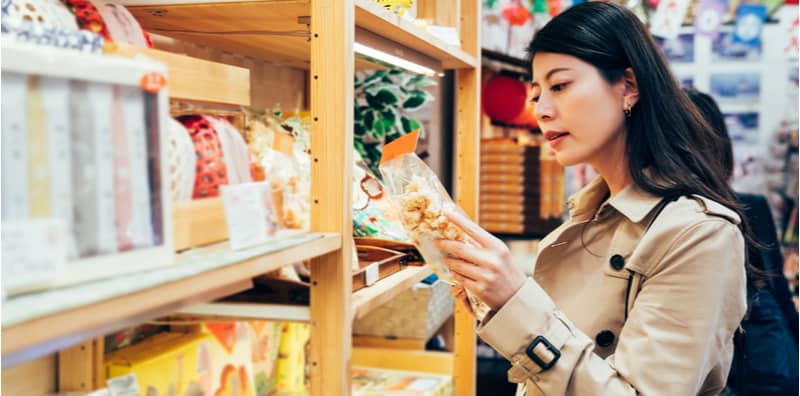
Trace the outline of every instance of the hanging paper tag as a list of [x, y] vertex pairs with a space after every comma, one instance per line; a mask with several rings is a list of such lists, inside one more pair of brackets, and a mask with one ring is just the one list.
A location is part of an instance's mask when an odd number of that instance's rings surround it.
[[226, 218], [231, 249], [237, 250], [268, 242], [275, 233], [276, 227], [274, 220], [274, 208], [272, 200], [272, 191], [269, 183], [264, 182], [246, 183], [234, 185], [225, 185], [220, 187]]
[[720, 28], [723, 22], [726, 10], [726, 5], [724, 2], [717, 0], [703, 0], [699, 6], [696, 15], [695, 23], [696, 33], [699, 35], [704, 35], [715, 39], [719, 34]]
[[661, 0], [657, 9], [651, 20], [651, 31], [653, 35], [667, 39], [672, 39], [677, 37], [683, 20], [688, 9], [689, 0]]
[[401, 155], [406, 154], [414, 153], [416, 149], [417, 143], [419, 136], [419, 132], [418, 130], [398, 138], [384, 146], [380, 163], [383, 164]]
[[748, 4], [741, 4], [738, 10], [736, 22], [733, 34], [733, 42], [743, 44], [752, 47], [759, 47], [761, 43], [761, 37], [764, 21], [766, 17], [766, 7], [762, 5]]

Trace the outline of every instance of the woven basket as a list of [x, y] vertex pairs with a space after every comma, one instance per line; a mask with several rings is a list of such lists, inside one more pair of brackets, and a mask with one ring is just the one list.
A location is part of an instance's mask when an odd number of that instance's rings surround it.
[[195, 181], [195, 171], [196, 157], [192, 140], [189, 133], [183, 125], [174, 119], [169, 119], [169, 159], [170, 185], [173, 196], [173, 201], [179, 202], [191, 200]]

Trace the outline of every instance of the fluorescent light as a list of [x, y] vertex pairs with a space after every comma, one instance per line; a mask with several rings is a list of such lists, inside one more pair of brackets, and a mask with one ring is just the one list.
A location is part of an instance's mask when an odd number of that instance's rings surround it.
[[412, 72], [429, 76], [433, 76], [437, 74], [435, 70], [401, 58], [356, 42], [353, 42], [353, 48], [354, 52], [361, 55], [375, 60], [388, 66], [395, 66]]

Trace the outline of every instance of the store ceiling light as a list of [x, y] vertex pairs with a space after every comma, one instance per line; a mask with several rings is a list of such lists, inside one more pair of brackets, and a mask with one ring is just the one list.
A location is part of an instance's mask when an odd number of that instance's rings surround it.
[[414, 73], [423, 74], [429, 76], [434, 76], [437, 74], [435, 70], [418, 64], [396, 56], [356, 42], [353, 42], [353, 49], [355, 53], [367, 58], [371, 61], [388, 66], [398, 67]]

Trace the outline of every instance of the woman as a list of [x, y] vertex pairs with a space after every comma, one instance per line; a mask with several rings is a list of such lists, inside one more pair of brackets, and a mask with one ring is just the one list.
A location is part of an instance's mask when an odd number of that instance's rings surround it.
[[[634, 14], [614, 3], [590, 2], [574, 6], [550, 21], [531, 42], [533, 98], [540, 128], [562, 166], [590, 163], [601, 175], [569, 200], [570, 219], [541, 241], [533, 277], [528, 279], [512, 262], [506, 245], [457, 213], [448, 216], [472, 236], [473, 244], [438, 240], [438, 247], [452, 257], [445, 261], [462, 285], [492, 308], [477, 330], [479, 335], [512, 363], [508, 380], [521, 384], [519, 395], [669, 395], [717, 394], [723, 389], [731, 364], [734, 334], [746, 310], [745, 236], [749, 234], [715, 154], [718, 138], [677, 85], [656, 45]], [[464, 288], [456, 288], [453, 293], [464, 302]]]

